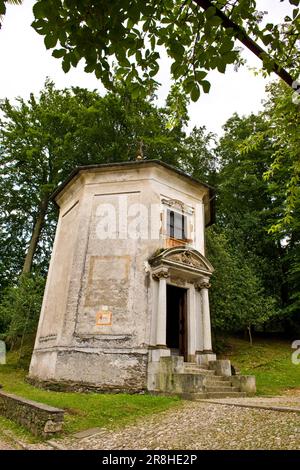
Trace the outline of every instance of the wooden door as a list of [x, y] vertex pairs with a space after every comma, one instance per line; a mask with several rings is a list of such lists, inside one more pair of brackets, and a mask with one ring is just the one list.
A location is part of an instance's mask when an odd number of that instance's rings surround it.
[[181, 290], [181, 294], [179, 298], [179, 349], [180, 355], [184, 356], [184, 360], [186, 363], [188, 359], [188, 355], [187, 332], [187, 299], [186, 290], [184, 289], [179, 289]]

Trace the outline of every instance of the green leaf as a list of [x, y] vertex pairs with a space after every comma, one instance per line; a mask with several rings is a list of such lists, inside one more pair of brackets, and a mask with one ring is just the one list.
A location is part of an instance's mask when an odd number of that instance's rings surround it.
[[170, 45], [170, 51], [174, 57], [179, 57], [177, 58], [181, 59], [185, 52], [185, 50], [181, 43], [177, 41], [172, 41]]
[[273, 23], [267, 23], [265, 28], [270, 31], [272, 31], [273, 27], [274, 27]]
[[135, 85], [132, 85], [130, 90], [131, 92], [132, 97], [135, 99], [139, 98], [141, 93], [141, 90], [139, 85], [137, 84], [133, 84]]
[[66, 73], [70, 70], [70, 60], [69, 56], [65, 56], [63, 59], [62, 66], [63, 71]]
[[44, 42], [47, 49], [49, 49], [55, 47], [57, 42], [57, 36], [55, 35], [47, 34], [44, 39]]
[[52, 56], [56, 58], [61, 58], [65, 55], [66, 51], [63, 49], [56, 49], [52, 52]]
[[127, 27], [130, 31], [132, 29], [135, 24], [135, 22], [130, 18], [129, 18], [127, 23]]
[[149, 73], [149, 76], [152, 77], [156, 75], [158, 73], [159, 69], [159, 65], [157, 64], [155, 64], [152, 69]]
[[177, 72], [180, 68], [181, 64], [176, 61], [172, 63], [170, 71], [171, 71], [171, 73], [174, 77], [176, 80], [178, 77]]
[[90, 73], [94, 72], [95, 68], [96, 67], [92, 64], [88, 64], [84, 67], [84, 71], [88, 73]]
[[217, 16], [213, 16], [207, 19], [207, 23], [211, 26], [220, 26], [218, 25], [222, 24], [222, 19]]
[[6, 12], [6, 7], [4, 2], [2, 1], [0, 1], [0, 15], [4, 15]]
[[191, 93], [191, 92], [193, 88], [195, 83], [193, 77], [188, 77], [188, 78], [184, 80], [183, 85], [184, 91], [187, 93]]
[[205, 93], [209, 93], [211, 85], [210, 82], [206, 81], [208, 80], [204, 80], [200, 82], [201, 87], [202, 85], [203, 90]]
[[195, 73], [195, 77], [198, 82], [199, 82], [204, 78], [207, 76], [207, 72], [203, 71], [196, 71]]
[[200, 95], [200, 89], [198, 84], [196, 83], [195, 83], [191, 91], [191, 95], [190, 93], [191, 99], [194, 103], [195, 102], [199, 99]]
[[[101, 65], [98, 64], [95, 68], [95, 66], [93, 66], [94, 72], [95, 70], [95, 75], [97, 79], [103, 79], [103, 71]], [[85, 71], [86, 69], [87, 68], [87, 72], [88, 71], [90, 70], [87, 65], [87, 67], [86, 66]], [[89, 66], [92, 67], [92, 65]]]
[[230, 64], [235, 62], [234, 61], [236, 60], [236, 52], [234, 51], [230, 51], [223, 54], [222, 59], [222, 61], [226, 62], [226, 64]]
[[154, 50], [156, 45], [156, 39], [154, 35], [152, 35], [150, 41], [151, 46], [152, 50]]
[[230, 37], [226, 36], [222, 42], [220, 48], [220, 54], [222, 54], [226, 52], [228, 52], [232, 50], [234, 46], [234, 42]]
[[266, 45], [270, 45], [268, 44], [272, 43], [273, 39], [274, 39], [272, 35], [270, 34], [268, 34], [266, 35], [261, 38], [263, 42]]
[[44, 2], [40, 1], [36, 3], [35, 3], [33, 7], [33, 13], [36, 19], [39, 19], [44, 18], [45, 11], [44, 10]]
[[220, 73], [225, 73], [226, 69], [226, 63], [220, 61], [217, 65], [217, 68]]
[[205, 15], [207, 19], [208, 19], [214, 16], [216, 12], [216, 8], [214, 6], [210, 6], [205, 12]]
[[137, 4], [135, 3], [134, 2], [130, 8], [129, 7], [128, 14], [129, 18], [131, 19], [134, 24], [135, 24], [139, 21], [140, 15], [140, 11]]

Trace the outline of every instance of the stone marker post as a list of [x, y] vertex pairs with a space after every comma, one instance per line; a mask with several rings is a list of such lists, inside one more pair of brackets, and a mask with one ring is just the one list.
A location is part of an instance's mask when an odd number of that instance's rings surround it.
[[6, 345], [4, 341], [0, 340], [0, 364], [2, 365], [6, 364]]

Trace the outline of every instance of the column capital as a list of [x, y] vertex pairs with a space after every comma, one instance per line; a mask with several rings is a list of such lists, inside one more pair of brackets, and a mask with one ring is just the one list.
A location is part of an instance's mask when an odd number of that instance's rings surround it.
[[203, 289], [209, 289], [211, 286], [210, 282], [207, 280], [203, 280], [195, 284], [195, 289], [199, 291], [201, 291]]
[[158, 270], [153, 272], [152, 274], [152, 278], [157, 281], [159, 281], [161, 279], [167, 279], [169, 276], [169, 270], [166, 268], [162, 268]]

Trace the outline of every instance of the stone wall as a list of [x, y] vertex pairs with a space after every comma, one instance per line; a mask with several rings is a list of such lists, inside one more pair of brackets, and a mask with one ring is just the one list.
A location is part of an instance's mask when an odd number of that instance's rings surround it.
[[25, 427], [36, 436], [49, 437], [62, 430], [64, 415], [64, 411], [60, 409], [19, 397], [15, 395], [4, 392], [1, 389], [0, 394], [0, 414], [5, 417], [12, 420]]

